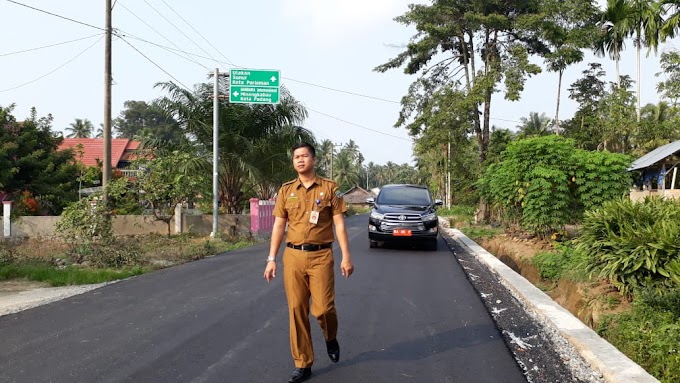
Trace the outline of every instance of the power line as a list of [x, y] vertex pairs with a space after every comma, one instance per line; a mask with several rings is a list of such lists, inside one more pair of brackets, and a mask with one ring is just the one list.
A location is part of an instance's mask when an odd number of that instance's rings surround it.
[[[217, 63], [225, 64], [239, 68], [246, 68], [235, 64], [217, 49], [183, 18], [179, 17], [186, 23], [214, 48], [221, 55], [228, 61], [225, 62], [218, 60], [213, 57], [199, 45], [145, 0], [149, 6], [201, 50], [210, 57], [207, 57], [177, 49], [177, 51], [181, 52], [187, 55], [211, 60]], [[283, 77], [283, 79], [292, 81], [319, 88], [360, 97], [386, 102], [391, 103], [398, 104], [400, 102], [343, 90], [329, 87], [291, 78], [287, 77]], [[105, 31], [105, 29], [82, 22], [50, 12], [20, 3], [13, 0], [7, 0], [7, 1], [44, 13], [93, 28]], [[168, 47], [139, 38], [127, 34], [131, 37], [139, 40], [162, 48], [168, 50], [175, 50], [172, 48]], [[166, 4], [171, 10], [176, 13], [170, 6]], [[208, 68], [194, 61], [196, 63], [207, 69]]]
[[83, 25], [106, 32], [107, 31], [103, 28], [99, 27], [86, 23], [76, 20], [63, 16], [47, 11], [27, 5], [13, 0], [5, 0], [7, 1], [33, 10], [53, 16], [67, 20], [75, 23]]
[[372, 96], [362, 94], [343, 90], [333, 88], [321, 85], [311, 83], [287, 77], [283, 77], [283, 79], [304, 84], [307, 85], [324, 89], [347, 94], [355, 96], [367, 98], [375, 100], [387, 102], [389, 103], [400, 104], [400, 102]]
[[167, 75], [177, 82], [177, 83], [181, 85], [186, 89], [190, 91], [191, 91], [191, 88], [190, 88], [185, 85], [180, 81], [173, 76], [159, 65], [139, 50], [133, 45], [124, 38], [120, 37], [121, 40], [123, 41], [136, 51], [146, 59]]
[[5, 89], [0, 90], [0, 92], [4, 92], [17, 89], [22, 87], [33, 83], [40, 80], [45, 77], [57, 71], [75, 60], [99, 42], [105, 36], [101, 36], [99, 39], [79, 53], [74, 57], [68, 61], [49, 72], [35, 79], [17, 86]]
[[192, 39], [179, 28], [171, 21], [167, 18], [146, 0], [143, 1], [150, 7], [159, 15], [171, 25], [184, 36], [201, 50], [206, 54], [211, 57], [212, 61], [217, 62], [215, 63], [219, 62], [215, 59], [206, 51]]
[[[202, 58], [206, 58], [201, 56], [200, 56], [189, 53], [180, 49], [175, 49], [159, 44], [143, 39], [120, 30], [114, 33], [119, 37], [127, 37], [158, 47], [167, 51], [179, 57], [196, 64], [200, 66], [209, 70], [205, 65], [201, 64], [194, 60], [186, 56], [193, 56]], [[186, 54], [184, 55], [177, 52], [179, 52]]]
[[67, 41], [53, 44], [34, 48], [17, 51], [13, 52], [5, 53], [0, 53], [0, 57], [8, 56], [18, 54], [30, 52], [48, 48], [71, 43], [88, 39], [98, 36], [102, 35], [100, 34], [96, 34], [90, 36], [72, 40]]
[[347, 121], [342, 119], [322, 112], [310, 108], [306, 108], [309, 110], [318, 114], [320, 114], [335, 120], [348, 124], [367, 130], [402, 140], [406, 141], [411, 142], [411, 140], [384, 132], [369, 128], [352, 122]]
[[[180, 47], [178, 46], [173, 42], [152, 26], [135, 14], [134, 12], [124, 5], [122, 1], [121, 2], [121, 6], [140, 21], [159, 35], [167, 41], [173, 45], [181, 51]], [[192, 62], [201, 66], [207, 70], [211, 70], [208, 67], [202, 64], [196, 60], [189, 57], [183, 57]], [[187, 53], [182, 51], [185, 55], [189, 55]]]
[[177, 12], [164, 0], [161, 0], [165, 5], [183, 21], [197, 34], [225, 59], [230, 65], [235, 66], [237, 66], [232, 62], [218, 49], [197, 30], [187, 21]]

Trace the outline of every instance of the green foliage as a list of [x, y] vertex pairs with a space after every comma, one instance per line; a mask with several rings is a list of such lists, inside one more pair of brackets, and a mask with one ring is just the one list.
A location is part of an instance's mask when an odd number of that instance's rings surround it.
[[554, 251], [540, 253], [533, 257], [531, 261], [533, 265], [537, 268], [542, 278], [553, 280], [566, 279], [577, 280], [585, 280], [587, 275], [585, 262], [588, 260], [582, 254], [574, 251], [573, 246], [569, 243], [557, 245]]
[[155, 140], [167, 142], [174, 144], [186, 144], [188, 141], [178, 123], [173, 117], [165, 112], [160, 106], [155, 103], [149, 103], [142, 101], [129, 100], [124, 102], [124, 107], [119, 116], [113, 122], [118, 137], [140, 140]]
[[608, 318], [603, 323], [599, 331], [602, 336], [651, 374], [664, 383], [672, 383], [680, 381], [680, 316], [680, 289], [644, 293], [635, 298], [632, 310]]
[[75, 244], [67, 253], [73, 263], [80, 264], [85, 263], [96, 268], [122, 268], [128, 266], [136, 266], [140, 264], [140, 248], [139, 241], [134, 239], [128, 239], [108, 237], [101, 241], [89, 241]]
[[568, 208], [572, 200], [566, 180], [567, 176], [564, 171], [551, 167], [545, 167], [537, 166], [529, 174], [528, 187], [523, 201], [522, 223], [523, 227], [540, 236], [544, 237], [562, 229], [570, 218], [570, 212]]
[[193, 199], [210, 183], [206, 172], [198, 171], [195, 165], [195, 155], [177, 150], [166, 152], [156, 150], [151, 158], [142, 158], [134, 163], [144, 171], [137, 178], [134, 184], [128, 186], [128, 190], [139, 190], [143, 192], [142, 197], [155, 219], [166, 223], [169, 236], [171, 232], [171, 221], [175, 214], [175, 206]]
[[93, 270], [71, 266], [61, 269], [56, 269], [49, 265], [31, 264], [16, 265], [0, 266], [0, 280], [6, 280], [16, 278], [25, 278], [29, 280], [49, 283], [52, 286], [60, 286], [90, 284], [106, 282], [127, 278], [134, 276], [143, 274], [146, 270], [140, 267], [127, 268], [118, 270], [106, 269]]
[[461, 229], [464, 234], [474, 241], [478, 242], [485, 239], [489, 239], [503, 233], [503, 228], [482, 227], [474, 226], [469, 227], [465, 227]]
[[605, 202], [600, 208], [586, 213], [577, 243], [577, 251], [588, 257], [589, 271], [607, 279], [624, 294], [631, 294], [634, 289], [642, 287], [675, 287], [680, 285], [680, 219], [680, 202], [673, 200], [665, 200], [657, 198], [648, 198], [643, 202], [631, 202], [627, 197], [613, 201]]
[[630, 157], [620, 154], [604, 152], [589, 152], [578, 150], [573, 152], [572, 160], [575, 165], [571, 172], [572, 181], [576, 188], [576, 198], [584, 211], [591, 210], [600, 206], [605, 202], [627, 195], [631, 184], [630, 174], [626, 170], [630, 165], [631, 161]]
[[657, 91], [661, 94], [663, 98], [668, 100], [670, 100], [675, 106], [680, 99], [680, 53], [677, 50], [665, 51], [661, 53], [660, 62], [662, 72], [656, 74], [657, 77], [662, 75], [665, 80], [657, 84]]
[[558, 136], [552, 135], [521, 140], [510, 143], [503, 153], [502, 161], [489, 166], [478, 184], [480, 193], [498, 212], [501, 222], [508, 224], [520, 223], [523, 228], [539, 236], [546, 236], [557, 231], [561, 231], [565, 224], [579, 219], [586, 208], [594, 208], [606, 201], [624, 194], [630, 184], [630, 177], [626, 170], [631, 161], [627, 156], [603, 152], [588, 152], [574, 148], [574, 141]]
[[441, 207], [440, 206], [437, 210], [439, 216], [448, 216], [446, 217], [456, 216], [467, 217], [472, 218], [475, 212], [476, 206], [470, 205], [454, 205], [449, 208]]
[[111, 236], [112, 232], [110, 216], [110, 212], [105, 203], [102, 202], [98, 196], [94, 196], [79, 200], [66, 207], [62, 213], [60, 221], [56, 225], [56, 233], [60, 235], [66, 240], [71, 243], [86, 243]]
[[8, 200], [19, 199], [24, 192], [30, 193], [37, 203], [38, 214], [59, 214], [64, 206], [77, 198], [77, 183], [78, 167], [74, 164], [72, 151], [58, 151], [58, 146], [62, 139], [55, 136], [51, 129], [52, 116], [38, 119], [34, 109], [30, 118], [22, 122], [18, 122], [12, 114], [14, 104], [6, 108], [0, 107], [0, 176], [0, 194], [5, 193], [9, 194]]
[[142, 195], [137, 187], [138, 185], [125, 177], [121, 177], [110, 181], [107, 185], [108, 201], [111, 211], [111, 215], [140, 215], [144, 213], [144, 211], [141, 201]]

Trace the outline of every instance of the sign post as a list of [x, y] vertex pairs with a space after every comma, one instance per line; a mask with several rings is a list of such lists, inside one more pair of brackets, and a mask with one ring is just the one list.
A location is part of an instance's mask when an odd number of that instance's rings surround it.
[[278, 104], [280, 101], [280, 71], [275, 70], [237, 69], [230, 69], [230, 84], [229, 99], [230, 103], [267, 104]]

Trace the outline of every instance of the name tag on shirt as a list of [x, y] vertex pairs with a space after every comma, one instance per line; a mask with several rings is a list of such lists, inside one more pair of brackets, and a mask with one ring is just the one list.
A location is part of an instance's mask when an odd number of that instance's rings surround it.
[[310, 213], [310, 217], [309, 222], [316, 225], [318, 223], [319, 213], [318, 211], [311, 211]]

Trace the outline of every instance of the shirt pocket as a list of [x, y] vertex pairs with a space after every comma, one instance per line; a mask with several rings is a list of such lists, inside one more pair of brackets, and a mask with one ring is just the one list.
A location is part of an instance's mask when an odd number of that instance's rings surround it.
[[291, 201], [286, 201], [284, 207], [288, 215], [289, 220], [301, 220], [304, 212], [304, 210], [302, 207], [301, 202], [297, 200]]
[[321, 199], [319, 204], [318, 206], [320, 217], [331, 217], [332, 215], [332, 207], [331, 202], [329, 198], [324, 198], [326, 199]]

